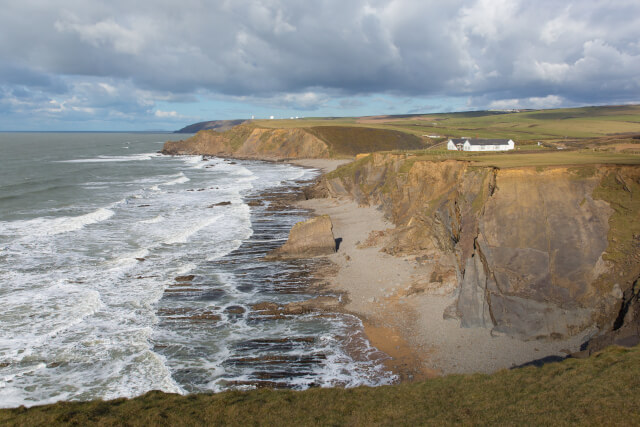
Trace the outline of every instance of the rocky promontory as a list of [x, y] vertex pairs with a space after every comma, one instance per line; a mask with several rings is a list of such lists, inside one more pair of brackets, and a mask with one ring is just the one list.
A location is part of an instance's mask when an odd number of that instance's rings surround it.
[[204, 130], [185, 140], [166, 142], [162, 150], [162, 154], [177, 155], [208, 155], [251, 159], [276, 160], [315, 158], [341, 158], [352, 157], [358, 154], [381, 150], [402, 149], [416, 149], [424, 147], [422, 140], [416, 136], [394, 130], [343, 126], [324, 126], [301, 128], [268, 128], [249, 123], [245, 123], [224, 132], [217, 132], [213, 130]]

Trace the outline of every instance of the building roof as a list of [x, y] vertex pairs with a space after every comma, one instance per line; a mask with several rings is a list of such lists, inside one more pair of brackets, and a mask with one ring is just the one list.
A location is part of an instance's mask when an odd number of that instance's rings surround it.
[[470, 145], [506, 145], [511, 139], [482, 139], [460, 138], [454, 138], [450, 140], [455, 144], [463, 144], [468, 141]]

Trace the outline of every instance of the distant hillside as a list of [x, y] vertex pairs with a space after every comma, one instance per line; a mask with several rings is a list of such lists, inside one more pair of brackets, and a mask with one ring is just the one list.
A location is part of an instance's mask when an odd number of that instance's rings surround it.
[[272, 128], [307, 128], [319, 126], [339, 126], [380, 128], [400, 131], [418, 136], [435, 135], [458, 137], [466, 136], [482, 138], [510, 138], [519, 143], [523, 141], [535, 142], [540, 141], [557, 141], [566, 142], [578, 140], [640, 133], [640, 105], [624, 105], [538, 110], [496, 111], [479, 111], [409, 115], [398, 115], [332, 118], [307, 118], [295, 120], [258, 120], [254, 122], [257, 126]]
[[214, 130], [220, 132], [228, 130], [235, 126], [245, 123], [247, 120], [240, 119], [236, 120], [224, 120], [206, 121], [193, 124], [187, 126], [179, 130], [173, 133], [196, 133], [202, 130]]
[[255, 122], [241, 125], [224, 132], [217, 132], [210, 130], [201, 131], [194, 136], [182, 141], [167, 141], [161, 151], [165, 154], [195, 154], [276, 160], [300, 158], [349, 158], [361, 153], [385, 150], [413, 150], [425, 147], [419, 137], [397, 130], [343, 126], [323, 126], [307, 128], [267, 128], [255, 126]]

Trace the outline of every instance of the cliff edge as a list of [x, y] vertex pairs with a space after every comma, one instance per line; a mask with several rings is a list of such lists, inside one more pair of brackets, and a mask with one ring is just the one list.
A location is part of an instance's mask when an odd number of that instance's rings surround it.
[[[363, 205], [379, 205], [395, 226], [382, 250], [391, 254], [415, 255], [437, 266], [442, 275], [456, 278], [456, 303], [445, 311], [444, 316], [459, 318], [462, 326], [488, 328], [495, 334], [503, 334], [524, 339], [559, 339], [576, 335], [594, 327], [606, 332], [621, 326], [620, 316], [634, 311], [627, 307], [638, 299], [633, 283], [640, 277], [640, 202], [640, 168], [632, 166], [571, 166], [499, 168], [474, 166], [473, 162], [452, 160], [442, 161], [417, 160], [403, 154], [375, 153], [324, 176], [311, 192], [311, 196], [351, 197]], [[427, 289], [437, 289], [437, 276], [433, 277]]]

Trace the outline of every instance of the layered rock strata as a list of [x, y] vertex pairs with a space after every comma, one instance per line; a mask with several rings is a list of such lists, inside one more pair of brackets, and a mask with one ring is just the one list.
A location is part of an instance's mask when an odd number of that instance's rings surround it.
[[640, 274], [639, 252], [633, 249], [639, 244], [632, 228], [638, 226], [640, 207], [635, 199], [640, 193], [640, 168], [620, 166], [593, 167], [510, 168], [475, 167], [471, 162], [451, 161], [428, 161], [395, 154], [374, 154], [325, 176], [307, 196], [348, 196], [365, 205], [379, 205], [396, 226], [383, 250], [392, 254], [417, 254], [457, 277], [457, 302], [443, 314], [459, 318], [463, 327], [486, 327], [497, 333], [528, 339], [569, 337], [596, 325], [603, 330], [611, 327], [624, 302], [622, 298]]

